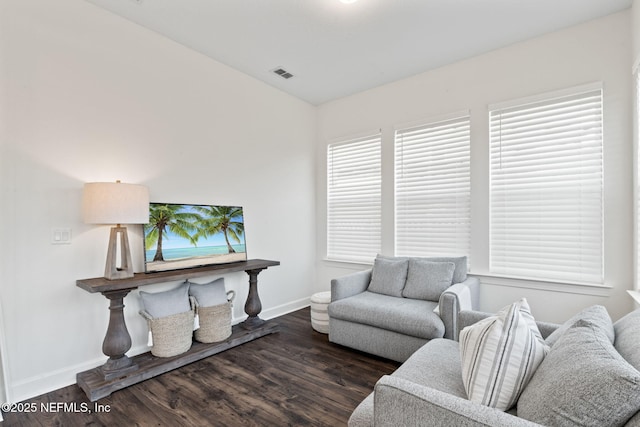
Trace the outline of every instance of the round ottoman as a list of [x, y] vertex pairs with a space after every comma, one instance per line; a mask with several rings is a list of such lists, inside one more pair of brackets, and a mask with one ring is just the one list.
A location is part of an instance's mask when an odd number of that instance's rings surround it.
[[331, 292], [329, 291], [313, 294], [311, 297], [311, 321], [313, 329], [319, 332], [327, 334], [329, 331], [329, 318], [327, 308], [328, 305], [331, 301]]

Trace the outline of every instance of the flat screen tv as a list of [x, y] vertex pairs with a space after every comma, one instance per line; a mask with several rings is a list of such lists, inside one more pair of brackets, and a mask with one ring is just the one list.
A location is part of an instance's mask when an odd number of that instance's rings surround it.
[[150, 222], [144, 225], [143, 235], [145, 256], [145, 269], [147, 273], [243, 261], [247, 259], [246, 252], [243, 208], [231, 206], [154, 203], [150, 203]]

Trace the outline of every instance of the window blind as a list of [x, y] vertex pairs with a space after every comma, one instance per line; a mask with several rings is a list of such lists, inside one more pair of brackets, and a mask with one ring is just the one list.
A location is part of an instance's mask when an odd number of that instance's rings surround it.
[[455, 256], [468, 255], [470, 247], [470, 119], [468, 115], [421, 126], [397, 130], [395, 136], [395, 251], [397, 255], [408, 256]]
[[327, 162], [327, 258], [338, 260], [360, 262], [371, 262], [381, 250], [381, 134], [369, 136], [328, 145]]
[[571, 94], [552, 96], [540, 101], [490, 110], [490, 269], [492, 273], [528, 278], [594, 284], [603, 284], [603, 170], [602, 89], [590, 87]]

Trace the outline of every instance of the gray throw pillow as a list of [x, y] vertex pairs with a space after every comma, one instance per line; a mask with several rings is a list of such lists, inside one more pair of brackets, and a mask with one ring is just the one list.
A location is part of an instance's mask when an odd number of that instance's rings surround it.
[[555, 426], [623, 426], [640, 408], [640, 373], [628, 363], [618, 354], [604, 330], [598, 325], [586, 320], [578, 320], [556, 342], [521, 395], [517, 405], [517, 413], [519, 417], [544, 425]]
[[452, 262], [434, 262], [413, 258], [409, 260], [407, 277], [405, 286], [402, 292], [402, 296], [406, 298], [420, 299], [437, 302], [444, 291], [452, 285], [452, 281], [455, 264]]
[[579, 320], [587, 320], [601, 327], [605, 332], [611, 343], [613, 343], [615, 335], [612, 321], [605, 307], [598, 305], [594, 305], [583, 310], [572, 317], [547, 337], [545, 341], [548, 346], [553, 346], [563, 334]]
[[227, 303], [227, 296], [226, 294], [224, 278], [219, 278], [209, 283], [203, 284], [190, 283], [189, 292], [190, 295], [194, 296], [197, 302], [200, 307], [209, 307]]
[[467, 278], [467, 273], [468, 269], [467, 264], [467, 256], [453, 257], [391, 257], [383, 255], [378, 254], [377, 257], [378, 258], [390, 260], [404, 260], [415, 259], [428, 261], [433, 262], [452, 262], [455, 264], [455, 268], [452, 281], [453, 284], [464, 282]]
[[168, 291], [152, 293], [143, 291], [139, 292], [143, 308], [152, 318], [161, 318], [191, 310], [188, 293], [189, 291], [189, 283], [185, 282], [177, 288]]
[[453, 276], [452, 283], [459, 283], [464, 282], [467, 278], [467, 273], [468, 269], [466, 256], [459, 257], [434, 257], [424, 258], [425, 260], [435, 262], [452, 262], [455, 264], [455, 268]]
[[368, 291], [397, 297], [402, 297], [402, 291], [405, 285], [408, 267], [408, 260], [395, 260], [376, 258], [374, 264], [371, 281], [368, 287]]
[[633, 366], [640, 371], [640, 308], [623, 317], [614, 324], [615, 336], [615, 340], [614, 345], [617, 351]]

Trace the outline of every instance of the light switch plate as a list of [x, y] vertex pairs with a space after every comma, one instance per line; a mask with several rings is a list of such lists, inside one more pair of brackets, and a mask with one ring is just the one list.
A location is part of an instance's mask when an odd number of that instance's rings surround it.
[[71, 228], [52, 228], [51, 243], [54, 244], [71, 244]]

